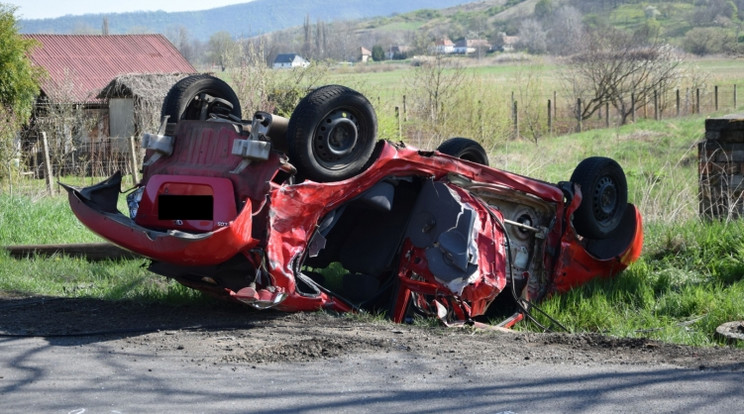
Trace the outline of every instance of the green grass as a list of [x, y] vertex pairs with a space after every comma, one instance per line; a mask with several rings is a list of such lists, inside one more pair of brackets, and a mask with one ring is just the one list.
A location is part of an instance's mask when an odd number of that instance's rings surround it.
[[[705, 346], [722, 344], [715, 336], [715, 328], [725, 322], [744, 319], [744, 225], [740, 222], [690, 222], [671, 225], [648, 225], [645, 233], [650, 236], [641, 259], [616, 278], [608, 280], [598, 280], [560, 296], [552, 297], [539, 306], [574, 332], [595, 332], [626, 337], [643, 337], [684, 344]], [[539, 318], [544, 323], [550, 324], [545, 318]]]
[[[173, 304], [186, 303], [205, 300], [202, 294], [146, 270], [147, 260], [134, 260], [89, 262], [85, 260], [58, 255], [50, 257], [34, 257], [23, 259], [12, 258], [3, 248], [0, 252], [0, 290], [11, 294], [74, 297], [90, 297], [114, 300], [164, 301]], [[0, 193], [0, 246], [39, 244], [96, 243], [104, 241], [81, 224], [71, 211], [65, 192], [52, 197], [46, 194], [46, 186], [42, 180], [28, 180], [16, 184], [13, 195], [6, 191]], [[99, 178], [78, 178], [66, 177], [61, 181], [79, 184], [89, 184], [97, 182]], [[125, 211], [124, 202], [120, 200], [119, 210]]]
[[72, 243], [101, 242], [100, 238], [89, 231], [75, 218], [70, 209], [66, 198], [60, 197], [49, 197], [35, 198], [25, 195], [10, 197], [3, 194], [0, 198], [0, 240], [3, 245]]
[[134, 260], [89, 262], [83, 259], [60, 256], [19, 259], [10, 258], [3, 250], [0, 254], [0, 290], [15, 294], [72, 297], [89, 297], [110, 300], [137, 300], [145, 302], [163, 301], [174, 304], [191, 302], [201, 300], [202, 294], [146, 270], [146, 260]]

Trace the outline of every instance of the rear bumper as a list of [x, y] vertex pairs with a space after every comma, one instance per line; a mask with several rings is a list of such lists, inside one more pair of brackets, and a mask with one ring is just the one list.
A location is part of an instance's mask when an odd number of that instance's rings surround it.
[[129, 217], [116, 210], [116, 205], [120, 188], [121, 178], [118, 174], [101, 183], [90, 187], [80, 188], [62, 185], [67, 190], [70, 206], [74, 213], [84, 225], [100, 236], [123, 248], [155, 260], [181, 265], [211, 265], [224, 262], [244, 250], [253, 247], [259, 242], [251, 237], [252, 221], [250, 199], [239, 215], [226, 226], [210, 232], [200, 233], [190, 233], [177, 230], [155, 230], [138, 225]]

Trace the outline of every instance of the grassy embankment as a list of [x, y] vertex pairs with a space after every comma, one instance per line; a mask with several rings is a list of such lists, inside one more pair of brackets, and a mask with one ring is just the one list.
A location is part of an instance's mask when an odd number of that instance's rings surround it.
[[[543, 137], [536, 141], [526, 140], [495, 139], [489, 142], [491, 162], [493, 166], [553, 182], [568, 179], [575, 165], [586, 156], [600, 155], [616, 158], [624, 168], [628, 177], [630, 201], [639, 206], [644, 217], [646, 241], [642, 258], [615, 279], [597, 282], [543, 302], [540, 306], [573, 332], [598, 332], [623, 336], [642, 336], [678, 343], [698, 345], [717, 344], [713, 330], [722, 322], [744, 319], [744, 225], [739, 221], [705, 222], [697, 217], [697, 143], [704, 135], [704, 116], [657, 121], [640, 121], [636, 124], [555, 137]], [[27, 294], [76, 297], [87, 296], [109, 299], [162, 300], [177, 302], [201, 300], [199, 295], [142, 268], [145, 260], [95, 263], [63, 257], [16, 260], [0, 250], [0, 291]], [[95, 242], [100, 240], [80, 225], [71, 213], [64, 196], [39, 196], [44, 183], [14, 189], [12, 197], [5, 183], [0, 184], [0, 245], [43, 243]], [[356, 83], [375, 90], [376, 74], [365, 74], [366, 78]], [[395, 123], [383, 114], [381, 123]], [[522, 324], [519, 329], [531, 329], [529, 324]], [[725, 75], [727, 82], [737, 82]]]

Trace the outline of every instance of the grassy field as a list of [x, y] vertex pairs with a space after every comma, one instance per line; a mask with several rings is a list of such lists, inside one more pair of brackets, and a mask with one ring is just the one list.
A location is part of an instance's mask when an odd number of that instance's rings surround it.
[[[648, 337], [676, 343], [708, 346], [722, 343], [714, 335], [715, 327], [724, 322], [744, 319], [744, 224], [739, 221], [706, 222], [698, 219], [697, 144], [704, 136], [704, 116], [689, 116], [658, 121], [645, 120], [629, 125], [560, 136], [544, 136], [537, 140], [509, 139], [506, 135], [492, 136], [486, 142], [493, 166], [552, 182], [567, 180], [578, 162], [587, 156], [600, 155], [614, 158], [624, 167], [629, 183], [629, 200], [640, 208], [645, 221], [645, 244], [642, 258], [615, 279], [595, 282], [564, 295], [551, 298], [539, 306], [573, 332], [599, 332], [613, 335]], [[71, 297], [86, 296], [110, 299], [161, 300], [177, 302], [204, 300], [201, 296], [144, 269], [145, 260], [95, 263], [65, 257], [14, 259], [0, 250], [0, 291], [29, 295], [34, 294]], [[44, 197], [44, 183], [24, 181], [14, 185], [12, 195], [8, 183], [0, 182], [0, 245], [51, 243], [95, 242], [101, 240], [79, 224], [70, 211], [65, 196]], [[339, 74], [338, 82], [376, 90], [380, 85], [397, 84], [408, 74], [402, 68], [389, 71], [360, 74]], [[730, 84], [740, 82], [733, 63], [711, 60], [698, 63], [704, 68], [723, 68], [721, 77]], [[518, 72], [514, 67], [477, 69], [509, 80]], [[382, 130], [394, 135], [395, 120], [379, 114]], [[522, 323], [518, 329], [536, 329], [532, 324]], [[544, 65], [542, 74], [552, 70], [549, 65]]]

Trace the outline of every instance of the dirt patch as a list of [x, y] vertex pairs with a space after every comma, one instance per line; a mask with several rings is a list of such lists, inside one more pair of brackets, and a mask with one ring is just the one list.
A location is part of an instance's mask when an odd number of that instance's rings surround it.
[[486, 331], [467, 328], [450, 328], [402, 325], [350, 316], [324, 313], [283, 313], [272, 311], [255, 311], [242, 306], [220, 302], [183, 306], [99, 300], [37, 297], [17, 297], [2, 295], [0, 299], [0, 335], [8, 337], [21, 336], [39, 336], [91, 342], [116, 341], [116, 347], [126, 351], [176, 356], [197, 364], [250, 364], [302, 362], [361, 353], [415, 353], [417, 357], [467, 361], [474, 363], [524, 364], [535, 363], [598, 365], [605, 364], [664, 365], [701, 369], [722, 369], [744, 371], [744, 350], [727, 347], [698, 348], [668, 344], [641, 338], [614, 338], [600, 335], [580, 334], [576, 335]]

